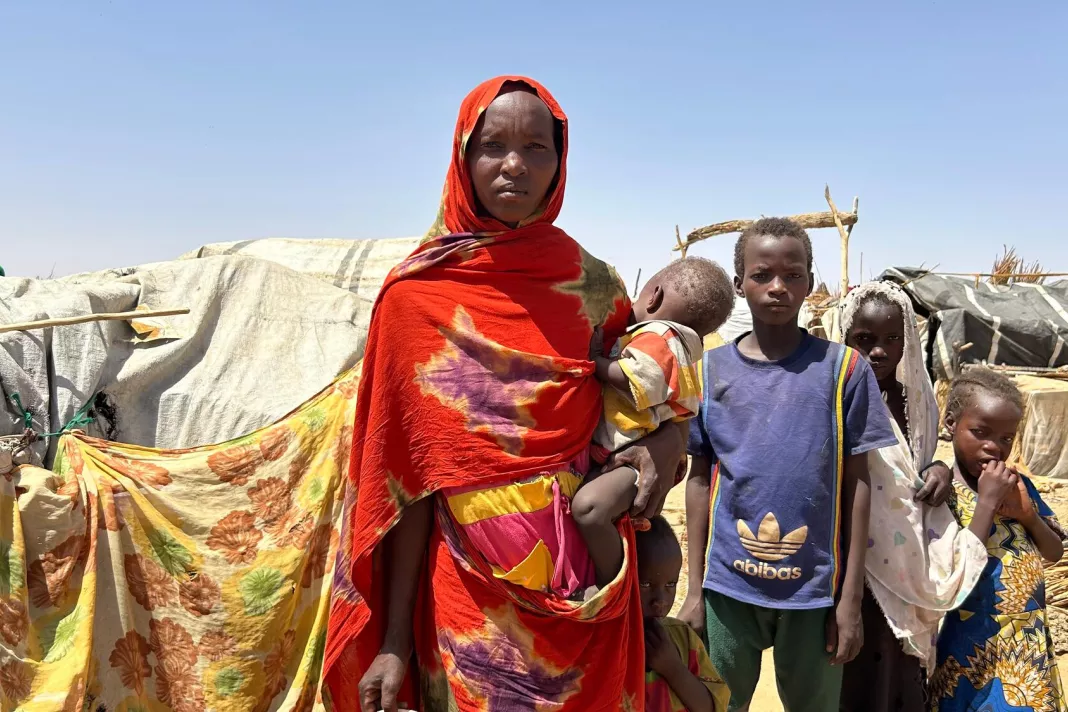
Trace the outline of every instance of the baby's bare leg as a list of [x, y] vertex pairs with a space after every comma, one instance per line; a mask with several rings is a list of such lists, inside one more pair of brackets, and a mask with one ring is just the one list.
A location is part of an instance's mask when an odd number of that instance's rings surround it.
[[624, 467], [589, 476], [572, 500], [572, 514], [585, 540], [593, 562], [598, 586], [603, 587], [609, 584], [618, 574], [623, 564], [623, 543], [613, 522], [630, 509], [637, 493], [635, 469]]

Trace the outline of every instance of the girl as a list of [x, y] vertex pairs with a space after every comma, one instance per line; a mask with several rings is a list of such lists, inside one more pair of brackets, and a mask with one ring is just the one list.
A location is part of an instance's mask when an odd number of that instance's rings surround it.
[[950, 504], [959, 521], [986, 542], [989, 558], [982, 579], [958, 610], [948, 614], [938, 639], [936, 670], [931, 680], [932, 709], [938, 712], [981, 710], [1026, 710], [1060, 712], [1065, 709], [1045, 609], [1045, 586], [1042, 561], [1059, 562], [1064, 550], [1053, 514], [1029, 480], [1006, 465], [1023, 411], [1022, 397], [1011, 380], [986, 368], [973, 368], [953, 381], [947, 404], [946, 425], [953, 439], [956, 465]]
[[974, 534], [960, 527], [944, 503], [951, 490], [951, 471], [934, 457], [937, 443], [938, 407], [924, 364], [911, 300], [901, 288], [891, 282], [869, 282], [851, 291], [844, 301], [841, 321], [846, 343], [861, 353], [871, 365], [884, 400], [896, 426], [899, 444], [869, 454], [872, 499], [869, 550], [866, 560], [867, 586], [862, 604], [864, 644], [858, 657], [846, 665], [840, 706], [841, 712], [923, 712], [926, 708], [923, 668], [934, 664], [934, 636], [943, 613], [959, 605], [975, 585], [986, 563], [986, 548]]

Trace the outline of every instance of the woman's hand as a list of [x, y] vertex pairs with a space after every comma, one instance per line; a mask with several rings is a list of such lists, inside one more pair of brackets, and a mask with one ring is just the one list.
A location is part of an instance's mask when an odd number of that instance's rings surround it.
[[359, 698], [362, 712], [397, 712], [399, 708], [397, 698], [408, 667], [407, 660], [396, 654], [383, 652], [376, 657], [359, 684]]
[[687, 595], [679, 611], [677, 618], [686, 624], [703, 638], [706, 624], [706, 616], [703, 596], [696, 597], [691, 595]]
[[937, 461], [929, 466], [923, 474], [923, 485], [914, 496], [914, 500], [935, 507], [940, 506], [946, 502], [951, 491], [952, 471], [943, 462]]
[[682, 427], [669, 422], [653, 433], [613, 455], [607, 464], [607, 468], [629, 466], [639, 472], [638, 492], [630, 512], [632, 516], [650, 518], [659, 514], [674, 482], [679, 463], [685, 454], [686, 443]]

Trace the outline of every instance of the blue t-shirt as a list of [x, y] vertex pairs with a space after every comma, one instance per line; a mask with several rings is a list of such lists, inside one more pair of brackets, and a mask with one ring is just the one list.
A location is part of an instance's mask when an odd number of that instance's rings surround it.
[[873, 371], [855, 350], [806, 334], [796, 352], [777, 362], [757, 362], [742, 355], [735, 342], [705, 353], [703, 364], [703, 397], [699, 415], [691, 421], [690, 454], [707, 456], [713, 467], [710, 513], [710, 533], [705, 588], [748, 603], [776, 609], [808, 609], [832, 606], [844, 564], [839, 539], [842, 517], [840, 493], [844, 458], [897, 443]]

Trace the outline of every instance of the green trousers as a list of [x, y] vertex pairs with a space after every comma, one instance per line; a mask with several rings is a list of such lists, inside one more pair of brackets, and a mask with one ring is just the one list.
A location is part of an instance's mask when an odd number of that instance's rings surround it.
[[746, 709], [753, 696], [759, 679], [763, 650], [774, 648], [775, 671], [779, 695], [786, 712], [838, 712], [842, 681], [842, 666], [832, 666], [826, 648], [826, 620], [832, 609], [790, 610], [770, 609], [742, 602], [705, 589], [706, 629], [706, 644], [712, 662], [731, 690], [730, 712]]

